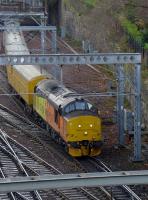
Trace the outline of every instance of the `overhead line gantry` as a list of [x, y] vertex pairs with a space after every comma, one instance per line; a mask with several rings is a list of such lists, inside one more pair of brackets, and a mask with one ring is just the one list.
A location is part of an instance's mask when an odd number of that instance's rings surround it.
[[[31, 55], [33, 54], [27, 55], [0, 55], [0, 65], [36, 65], [36, 64], [43, 65], [74, 65], [74, 64], [78, 65], [93, 64], [91, 65], [97, 64], [106, 65], [115, 65], [117, 69], [118, 89], [117, 94], [118, 98], [117, 105], [117, 112], [119, 128], [119, 144], [124, 146], [125, 141], [125, 137], [123, 125], [124, 119], [123, 113], [124, 109], [124, 95], [119, 95], [124, 93], [125, 80], [124, 75], [124, 65], [129, 64], [134, 64], [134, 82], [133, 86], [134, 108], [134, 161], [141, 161], [141, 54], [127, 53], [121, 53], [101, 54], [78, 54], [77, 55], [73, 54], [51, 54], [43, 55], [39, 54]], [[106, 95], [110, 97], [110, 94]]]

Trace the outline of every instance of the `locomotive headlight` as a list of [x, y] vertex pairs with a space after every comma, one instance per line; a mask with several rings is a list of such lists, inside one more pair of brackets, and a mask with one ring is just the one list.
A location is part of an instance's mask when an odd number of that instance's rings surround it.
[[86, 135], [89, 133], [86, 131], [83, 133]]
[[78, 125], [79, 128], [83, 127], [81, 126], [83, 125]]
[[92, 123], [91, 125], [90, 123], [90, 127], [93, 127]]

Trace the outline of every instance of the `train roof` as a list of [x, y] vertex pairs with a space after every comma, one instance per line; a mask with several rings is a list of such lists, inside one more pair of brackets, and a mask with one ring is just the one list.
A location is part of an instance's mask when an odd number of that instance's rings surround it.
[[5, 49], [7, 54], [16, 55], [23, 55], [21, 54], [29, 55], [30, 53], [26, 45], [24, 38], [22, 34], [22, 32], [10, 31], [6, 31], [4, 32], [5, 40]]
[[36, 92], [42, 94], [40, 95], [46, 96], [46, 97], [50, 103], [51, 102], [56, 108], [59, 108], [59, 106], [63, 107], [70, 103], [71, 102], [75, 101], [75, 98], [71, 97], [67, 98], [63, 97], [68, 94], [72, 94], [76, 92], [70, 90], [63, 85], [61, 84], [56, 80], [51, 80], [47, 79], [42, 81], [37, 85]]
[[[13, 31], [15, 32], [9, 31], [5, 31], [5, 50], [7, 55], [29, 55], [30, 53], [27, 47], [23, 36], [21, 32]], [[13, 65], [14, 69], [23, 76], [26, 80], [31, 81], [31, 80], [37, 78], [35, 77], [43, 76], [43, 74], [41, 72], [40, 66], [36, 65]]]

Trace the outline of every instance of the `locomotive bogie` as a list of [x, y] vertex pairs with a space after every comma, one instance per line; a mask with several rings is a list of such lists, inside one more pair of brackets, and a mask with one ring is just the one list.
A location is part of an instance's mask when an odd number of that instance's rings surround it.
[[101, 148], [90, 148], [89, 146], [87, 147], [82, 145], [82, 146], [79, 147], [81, 148], [77, 148], [69, 147], [68, 152], [72, 157], [76, 157], [89, 156], [96, 156], [101, 154]]

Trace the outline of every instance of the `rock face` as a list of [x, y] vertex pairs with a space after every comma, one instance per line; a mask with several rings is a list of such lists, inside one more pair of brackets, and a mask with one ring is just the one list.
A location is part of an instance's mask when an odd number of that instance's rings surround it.
[[120, 51], [120, 46], [119, 48], [118, 42], [121, 42], [121, 37], [120, 32], [114, 37], [116, 31], [118, 31], [118, 26], [117, 28], [116, 22], [114, 18], [114, 14], [119, 11], [122, 7], [123, 3], [119, 1], [118, 0], [116, 4], [115, 5], [113, 0], [110, 0], [109, 4], [107, 0], [101, 1], [96, 1], [95, 5], [90, 6], [84, 3], [84, 1], [74, 0], [69, 1], [67, 0], [63, 0], [63, 25], [64, 25], [66, 29], [66, 33], [71, 36], [77, 40], [90, 40], [95, 49], [99, 50], [99, 52], [107, 52]]

